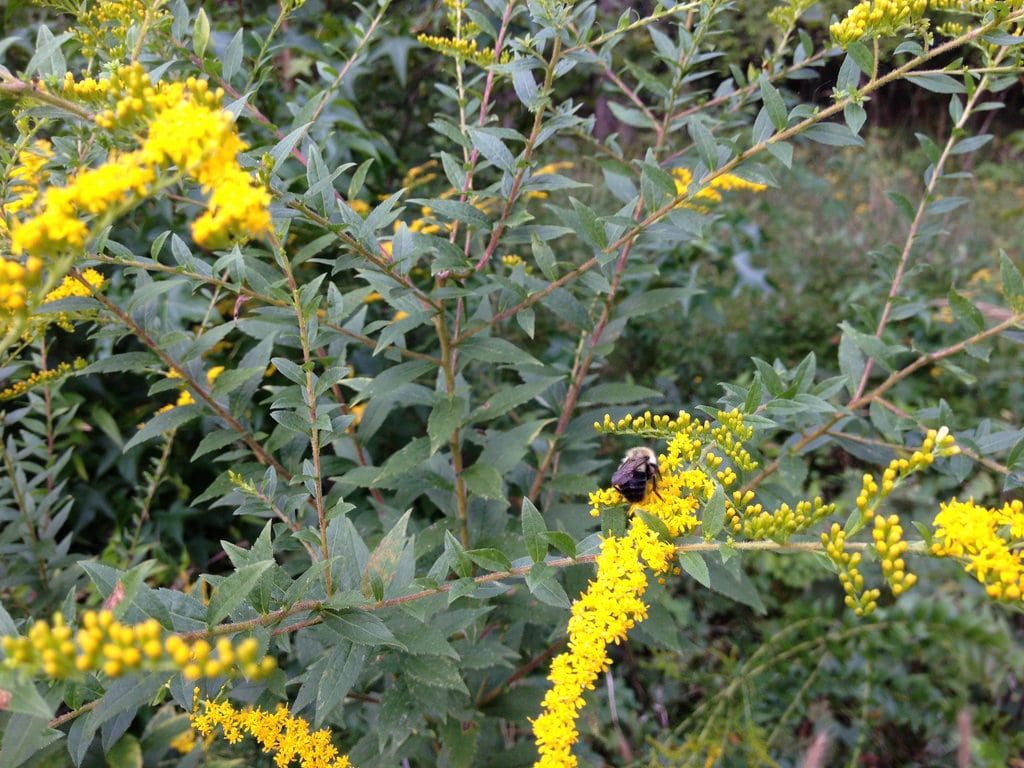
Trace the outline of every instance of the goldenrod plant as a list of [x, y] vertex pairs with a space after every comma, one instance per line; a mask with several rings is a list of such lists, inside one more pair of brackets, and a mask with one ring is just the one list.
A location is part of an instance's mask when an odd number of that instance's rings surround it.
[[1019, 691], [1024, 570], [1022, 324], [1020, 106], [1024, 4], [1009, 0], [755, 0], [446, 0], [435, 2], [42, 0], [5, 6], [0, 79], [0, 766], [481, 766], [1010, 765], [1024, 750]]

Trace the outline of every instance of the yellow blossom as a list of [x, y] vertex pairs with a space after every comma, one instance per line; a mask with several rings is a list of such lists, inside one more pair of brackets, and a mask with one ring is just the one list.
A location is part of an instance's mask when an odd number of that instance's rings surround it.
[[967, 561], [964, 569], [985, 586], [987, 594], [995, 600], [1020, 601], [1024, 592], [1024, 549], [1024, 502], [1015, 499], [999, 508], [990, 508], [975, 504], [972, 499], [962, 503], [955, 498], [940, 505], [940, 511], [933, 522], [935, 537], [932, 546], [932, 553], [941, 557], [952, 557]]
[[210, 90], [206, 81], [191, 77], [183, 83], [152, 82], [138, 63], [117, 68], [103, 89], [88, 81], [80, 94], [73, 79], [65, 79], [64, 94], [99, 99], [109, 107], [98, 112], [96, 122], [106, 129], [125, 128], [144, 136], [137, 150], [112, 154], [103, 165], [74, 173], [64, 187], [51, 187], [43, 193], [41, 211], [11, 228], [12, 252], [41, 255], [82, 250], [90, 233], [83, 216], [112, 216], [159, 190], [165, 181], [185, 176], [196, 181], [209, 196], [207, 210], [193, 223], [193, 237], [201, 246], [220, 247], [236, 237], [258, 237], [270, 231], [269, 193], [238, 165], [238, 157], [247, 147], [237, 134], [231, 116], [219, 107], [224, 92]]
[[207, 699], [202, 701], [190, 717], [193, 729], [205, 736], [211, 736], [220, 727], [228, 744], [239, 744], [246, 734], [254, 737], [263, 752], [270, 754], [275, 753], [274, 762], [279, 768], [285, 768], [297, 759], [301, 768], [348, 768], [351, 764], [347, 755], [342, 755], [333, 744], [330, 729], [311, 731], [309, 724], [304, 718], [291, 715], [287, 706], [281, 705], [272, 713], [259, 708], [236, 709], [229, 701], [219, 702]]
[[[131, 626], [116, 620], [112, 612], [105, 609], [83, 613], [80, 629], [72, 631], [60, 613], [55, 613], [50, 621], [36, 620], [25, 637], [5, 636], [0, 640], [5, 656], [4, 665], [10, 669], [16, 669], [55, 680], [77, 677], [85, 673], [102, 671], [107, 677], [116, 677], [136, 671], [179, 670], [188, 675], [190, 667], [210, 656], [210, 646], [204, 639], [189, 641], [178, 635], [168, 633], [155, 618]], [[271, 656], [257, 659], [252, 647], [253, 638], [247, 638], [234, 649], [230, 643], [217, 645], [219, 666], [215, 673], [233, 676], [242, 674], [250, 678], [266, 677], [277, 666]]]
[[[692, 200], [698, 202], [689, 202], [683, 203], [684, 207], [693, 208], [697, 210], [705, 210], [706, 206], [701, 203], [719, 203], [722, 199], [721, 191], [743, 191], [760, 192], [767, 189], [766, 185], [744, 179], [734, 174], [728, 173], [716, 177], [710, 181], [708, 185], [702, 188], [692, 195]], [[679, 167], [672, 170], [677, 197], [688, 196], [693, 180], [693, 174], [688, 168]]]
[[[569, 649], [553, 660], [548, 678], [552, 684], [542, 702], [542, 714], [532, 723], [540, 758], [535, 765], [539, 768], [574, 766], [578, 763], [570, 750], [578, 738], [575, 723], [583, 704], [584, 691], [593, 689], [598, 676], [612, 663], [606, 650], [609, 644], [622, 642], [631, 628], [648, 615], [643, 596], [648, 584], [646, 568], [660, 575], [674, 570], [675, 544], [664, 540], [638, 516], [634, 516], [625, 537], [609, 536], [603, 540], [597, 562], [597, 576], [572, 607], [567, 629]], [[679, 432], [669, 443], [667, 454], [658, 458], [662, 470], [657, 490], [633, 506], [660, 520], [673, 539], [690, 531], [698, 526], [697, 510], [713, 491], [714, 484], [702, 470], [682, 465], [681, 456], [694, 457], [689, 433]], [[598, 514], [602, 507], [625, 502], [617, 490], [607, 489], [594, 492], [590, 497], [592, 514]], [[654, 417], [646, 413], [644, 423], [654, 423]]]

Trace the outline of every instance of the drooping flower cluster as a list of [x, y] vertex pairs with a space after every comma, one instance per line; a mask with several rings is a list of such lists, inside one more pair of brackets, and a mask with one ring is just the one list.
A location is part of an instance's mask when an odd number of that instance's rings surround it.
[[645, 564], [662, 573], [674, 555], [674, 546], [660, 540], [640, 518], [634, 518], [626, 536], [622, 538], [611, 536], [604, 540], [597, 561], [597, 574], [584, 593], [573, 605], [567, 631], [569, 639], [568, 650], [553, 660], [548, 678], [552, 684], [542, 700], [542, 714], [532, 722], [540, 759], [534, 764], [539, 768], [552, 768], [578, 765], [570, 749], [578, 738], [575, 722], [584, 704], [583, 695], [586, 690], [593, 690], [597, 679], [611, 664], [607, 649], [609, 645], [622, 643], [631, 627], [648, 616], [643, 596], [648, 584]]
[[8, 175], [8, 199], [0, 205], [0, 212], [5, 215], [0, 217], [0, 232], [6, 231], [7, 226], [6, 221], [6, 214], [12, 215], [31, 207], [37, 198], [39, 188], [45, 181], [48, 175], [44, 169], [53, 156], [52, 144], [46, 140], [37, 140], [19, 152], [15, 163]]
[[[42, 304], [54, 302], [64, 299], [76, 297], [82, 298], [91, 296], [93, 292], [100, 290], [104, 286], [105, 279], [101, 273], [94, 269], [88, 268], [82, 272], [82, 278], [91, 289], [73, 276], [66, 276], [58, 287], [47, 293], [43, 299]], [[53, 322], [65, 331], [70, 332], [74, 330], [72, 320], [82, 314], [81, 312], [70, 312], [62, 311], [57, 314]], [[45, 323], [47, 316], [35, 315], [36, 319], [41, 319]]]
[[99, 51], [106, 51], [111, 59], [122, 58], [127, 52], [127, 43], [131, 29], [141, 24], [148, 14], [150, 23], [156, 23], [170, 18], [167, 10], [160, 8], [158, 4], [141, 0], [98, 0], [100, 1], [83, 4], [84, 10], [78, 16], [78, 26], [73, 30], [83, 45], [83, 55], [92, 58]]
[[120, 67], [109, 80], [66, 80], [63, 94], [93, 106], [107, 106], [96, 114], [96, 123], [109, 130], [122, 127], [144, 135], [138, 150], [113, 153], [102, 166], [77, 172], [64, 187], [50, 187], [43, 193], [37, 213], [12, 226], [12, 251], [45, 257], [83, 249], [90, 232], [85, 216], [112, 217], [181, 177], [193, 178], [210, 195], [207, 211], [192, 225], [195, 242], [208, 247], [218, 247], [237, 237], [257, 237], [270, 230], [269, 193], [238, 165], [238, 155], [247, 148], [236, 132], [231, 116], [219, 107], [223, 92], [209, 90], [207, 81], [190, 78], [185, 82], [152, 82], [139, 63]]
[[0, 401], [13, 399], [22, 395], [34, 387], [66, 377], [76, 371], [81, 371], [88, 365], [85, 359], [78, 357], [73, 363], [63, 362], [51, 369], [36, 371], [26, 378], [16, 382], [0, 391]]
[[835, 504], [831, 503], [826, 504], [821, 497], [816, 497], [812, 500], [801, 500], [791, 507], [788, 503], [782, 503], [772, 511], [766, 510], [760, 502], [753, 503], [754, 495], [752, 491], [741, 492], [737, 490], [726, 506], [727, 527], [735, 534], [751, 540], [770, 540], [782, 543], [787, 542], [793, 534], [804, 531], [835, 513]]
[[843, 19], [830, 26], [830, 32], [836, 43], [845, 48], [854, 42], [862, 39], [890, 36], [909, 29], [919, 28], [923, 30], [928, 28], [928, 21], [925, 17], [927, 10], [948, 11], [963, 13], [981, 14], [998, 6], [1008, 9], [1021, 8], [1021, 0], [1002, 2], [998, 0], [863, 0], [849, 10]]
[[[767, 189], [766, 185], [748, 180], [732, 173], [726, 173], [712, 179], [707, 186], [703, 187], [691, 196], [692, 202], [684, 202], [682, 206], [706, 211], [707, 204], [719, 203], [723, 200], [721, 192], [740, 191], [762, 192]], [[687, 196], [693, 181], [693, 174], [688, 168], [679, 167], [672, 170], [672, 174], [675, 184], [677, 197]]]
[[840, 45], [844, 47], [855, 41], [865, 37], [878, 37], [890, 35], [919, 21], [927, 9], [929, 0], [864, 0], [848, 11], [846, 17], [829, 28], [832, 38]]
[[[946, 426], [937, 430], [928, 430], [920, 447], [907, 458], [893, 459], [882, 473], [881, 484], [871, 472], [863, 475], [862, 488], [855, 501], [859, 516], [849, 529], [854, 533], [869, 521], [874, 519], [872, 536], [874, 548], [879, 557], [882, 574], [894, 596], [898, 596], [914, 585], [917, 579], [915, 574], [907, 572], [903, 556], [909, 545], [903, 538], [903, 529], [898, 515], [875, 516], [881, 502], [891, 494], [896, 487], [910, 475], [931, 466], [937, 458], [954, 456], [960, 452]], [[849, 532], [834, 523], [831, 530], [821, 536], [826, 553], [838, 569], [840, 581], [846, 594], [845, 602], [858, 616], [870, 614], [876, 607], [881, 593], [878, 589], [864, 589], [864, 579], [858, 568], [861, 558], [860, 553], [846, 552], [846, 539]]]
[[955, 498], [940, 505], [940, 511], [933, 521], [935, 539], [932, 544], [932, 553], [940, 557], [952, 557], [967, 561], [964, 569], [985, 586], [987, 594], [994, 599], [1017, 602], [1024, 598], [1024, 502], [1015, 499], [999, 508], [990, 508], [978, 505], [972, 500], [961, 502]]
[[205, 639], [185, 640], [180, 635], [168, 633], [154, 618], [132, 626], [116, 620], [110, 610], [90, 611], [83, 614], [81, 626], [76, 632], [66, 623], [61, 613], [55, 613], [50, 622], [39, 620], [33, 623], [25, 637], [4, 636], [1, 642], [5, 657], [4, 666], [54, 680], [65, 679], [87, 673], [100, 672], [111, 678], [143, 671], [178, 670], [188, 679], [241, 674], [249, 678], [262, 678], [276, 669], [276, 661], [270, 656], [260, 656], [258, 640], [246, 637], [236, 647], [229, 638], [221, 637], [213, 647]]
[[[549, 676], [552, 685], [542, 701], [543, 713], [532, 723], [539, 753], [538, 768], [577, 765], [570, 749], [579, 737], [575, 724], [584, 703], [584, 691], [593, 689], [598, 676], [612, 663], [607, 652], [608, 645], [621, 643], [631, 628], [647, 616], [647, 608], [643, 596], [648, 584], [646, 568], [660, 575], [675, 570], [675, 545], [664, 540], [638, 515], [631, 519], [627, 534], [621, 538], [610, 536], [604, 539], [597, 561], [597, 574], [584, 593], [573, 605], [568, 627], [568, 651], [554, 658]], [[659, 520], [672, 539], [694, 530], [699, 523], [696, 512], [713, 492], [714, 482], [704, 471], [692, 465], [700, 457], [700, 445], [687, 430], [682, 430], [672, 438], [665, 454], [659, 457], [661, 472], [656, 493], [651, 493], [634, 507]], [[612, 488], [591, 494], [592, 515], [600, 514], [602, 507], [622, 503], [622, 496]]]
[[236, 709], [229, 701], [204, 700], [190, 717], [192, 727], [204, 736], [211, 736], [219, 726], [223, 731], [225, 740], [232, 744], [240, 743], [245, 735], [252, 735], [265, 753], [274, 753], [274, 764], [284, 768], [297, 759], [301, 768], [348, 768], [351, 764], [347, 755], [341, 755], [333, 743], [330, 729], [311, 730], [308, 722], [301, 717], [293, 716], [285, 705], [280, 705], [273, 713], [259, 708]]
[[[196, 402], [190, 390], [183, 386], [175, 402], [167, 404], [158, 409], [154, 415], [165, 413], [175, 408], [190, 405]], [[206, 373], [207, 384], [212, 387], [216, 380], [221, 374], [225, 370], [225, 366], [213, 366]], [[181, 376], [175, 371], [171, 371], [166, 374], [167, 378], [174, 379], [181, 379]], [[141, 429], [144, 425], [140, 423], [139, 428]]]
[[868, 473], [863, 476], [862, 489], [856, 500], [856, 506], [865, 521], [872, 518], [881, 502], [891, 494], [898, 484], [914, 473], [930, 466], [939, 457], [948, 457], [958, 454], [960, 450], [947, 427], [942, 427], [938, 430], [929, 430], [919, 449], [913, 452], [909, 458], [897, 458], [892, 460], [883, 472], [881, 486], [873, 475]]
[[865, 585], [864, 579], [858, 567], [862, 558], [860, 551], [851, 553], [846, 550], [846, 533], [838, 523], [833, 523], [829, 531], [820, 535], [826, 554], [835, 565], [838, 572], [838, 577], [845, 594], [844, 603], [858, 616], [864, 616], [873, 612], [877, 606], [877, 601], [881, 594], [878, 588], [864, 589]]
[[872, 533], [875, 550], [879, 556], [882, 573], [894, 595], [898, 596], [916, 583], [916, 574], [907, 573], [903, 555], [908, 548], [908, 544], [903, 538], [903, 530], [898, 516], [894, 514], [887, 517], [876, 516]]

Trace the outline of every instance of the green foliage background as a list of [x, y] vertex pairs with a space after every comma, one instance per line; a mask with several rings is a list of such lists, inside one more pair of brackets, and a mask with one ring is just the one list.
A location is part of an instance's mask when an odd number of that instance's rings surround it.
[[[450, 35], [442, 3], [397, 3], [389, 8], [310, 0], [283, 15], [276, 4], [208, 4], [209, 44], [196, 56], [197, 3], [176, 1], [171, 24], [150, 32], [142, 63], [174, 78], [202, 72], [231, 86], [253, 168], [269, 153], [276, 225], [298, 284], [313, 364], [306, 369], [290, 291], [270, 247], [258, 242], [211, 254], [187, 242], [188, 201], [148, 200], [103, 233], [85, 257], [111, 281], [104, 295], [199, 382], [212, 364], [238, 372], [212, 393], [277, 462], [270, 470], [224, 421], [199, 405], [139, 431], [179, 390], [141, 335], [102, 307], [72, 335], [56, 330], [1, 371], [8, 380], [80, 355], [93, 364], [84, 373], [4, 403], [0, 506], [0, 631], [23, 631], [32, 618], [99, 605], [118, 582], [129, 587], [119, 613], [138, 621], [156, 600], [179, 632], [206, 628], [204, 600], [239, 566], [272, 560], [264, 577], [232, 601], [231, 621], [251, 621], [282, 667], [268, 684], [236, 685], [231, 697], [268, 706], [284, 699], [318, 726], [330, 726], [357, 766], [525, 766], [536, 758], [527, 720], [537, 714], [550, 658], [562, 649], [569, 601], [584, 588], [594, 566], [534, 567], [529, 576], [482, 584], [471, 577], [529, 566], [547, 555], [593, 554], [600, 525], [586, 514], [586, 493], [606, 484], [628, 441], [592, 431], [603, 414], [739, 406], [755, 420], [757, 458], [776, 471], [757, 482], [765, 505], [821, 494], [848, 514], [864, 473], [883, 465], [926, 428], [947, 424], [967, 451], [889, 500], [906, 522], [930, 523], [940, 499], [1016, 495], [1022, 480], [1020, 327], [923, 368], [862, 409], [845, 410], [867, 358], [875, 358], [872, 388], [925, 353], [944, 349], [1020, 312], [1012, 264], [1021, 265], [1022, 141], [1018, 75], [993, 76], [986, 84], [1004, 109], [978, 113], [955, 136], [993, 135], [978, 151], [955, 153], [924, 217], [882, 339], [871, 341], [937, 151], [951, 135], [950, 103], [967, 95], [904, 80], [871, 95], [863, 128], [791, 141], [792, 163], [764, 151], [736, 171], [771, 187], [761, 194], [734, 192], [708, 211], [679, 208], [643, 229], [618, 263], [640, 191], [645, 216], [676, 194], [662, 169], [681, 162], [699, 177], [754, 144], [762, 66], [786, 101], [779, 130], [833, 103], [833, 87], [850, 67], [828, 41], [827, 17], [847, 4], [815, 4], [782, 49], [762, 13], [775, 4], [705, 2], [676, 14], [657, 4], [519, 2], [508, 15], [507, 37], [523, 66], [496, 66], [485, 127], [476, 125], [488, 70], [462, 61], [462, 119], [455, 61], [417, 43], [417, 34]], [[648, 591], [651, 615], [613, 655], [614, 666], [583, 712], [581, 765], [799, 765], [818, 733], [828, 736], [828, 765], [950, 766], [966, 737], [973, 765], [1002, 766], [1022, 753], [1020, 609], [992, 605], [954, 563], [915, 559], [918, 587], [864, 621], [848, 616], [834, 575], [818, 554], [707, 555], [711, 590], [684, 575]], [[181, 756], [168, 743], [186, 728], [192, 686], [179, 679], [37, 685], [45, 709], [0, 711], [0, 765], [255, 765], [268, 758], [221, 742]], [[1, 50], [9, 71], [52, 80], [86, 65], [72, 38], [40, 62], [32, 52], [75, 23], [62, 9], [9, 4]], [[66, 158], [95, 131], [52, 108], [4, 100], [4, 165], [19, 132], [67, 137]], [[596, 52], [584, 41], [545, 94], [542, 79], [554, 36], [576, 39], [589, 24], [588, 39], [607, 33]], [[572, 166], [536, 185], [500, 218], [518, 171], [560, 161]], [[463, 152], [480, 152], [472, 187], [484, 213], [442, 195], [463, 173]], [[608, 73], [629, 83], [654, 115], [690, 110], [698, 117], [664, 122], [662, 142]], [[471, 3], [483, 48], [492, 47], [506, 3]], [[306, 371], [315, 373], [321, 466], [312, 464]], [[424, 206], [459, 236], [409, 234]], [[928, 63], [961, 82], [980, 53]], [[888, 39], [880, 48], [883, 71], [915, 55]], [[746, 91], [713, 107], [698, 109], [722, 84]], [[537, 113], [546, 129], [529, 158], [521, 154]], [[392, 237], [394, 261], [386, 268], [365, 258]], [[396, 196], [422, 163], [436, 178]], [[694, 147], [694, 123], [706, 127], [713, 154]], [[328, 564], [312, 568], [301, 541], [327, 553]], [[77, 713], [95, 699], [131, 701], [123, 712], [109, 706]], [[243, 57], [225, 78], [225, 60], [238, 39]], [[373, 212], [360, 217], [338, 200], [362, 199]], [[324, 541], [311, 501], [322, 486]], [[447, 591], [405, 603], [401, 597], [443, 585]], [[599, 264], [549, 290], [596, 254]], [[543, 536], [522, 509], [543, 512]], [[285, 616], [300, 598], [317, 607]], [[480, 270], [497, 225], [505, 229]], [[260, 493], [232, 484], [229, 469]], [[352, 61], [336, 90], [324, 89]]]

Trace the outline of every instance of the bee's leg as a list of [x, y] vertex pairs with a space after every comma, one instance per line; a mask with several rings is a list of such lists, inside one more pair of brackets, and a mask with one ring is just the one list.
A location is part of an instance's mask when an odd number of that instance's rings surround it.
[[657, 480], [660, 475], [660, 471], [656, 469], [655, 474], [651, 476], [652, 488], [652, 492], [660, 499], [658, 500], [664, 501], [664, 498], [660, 494], [657, 489]]

